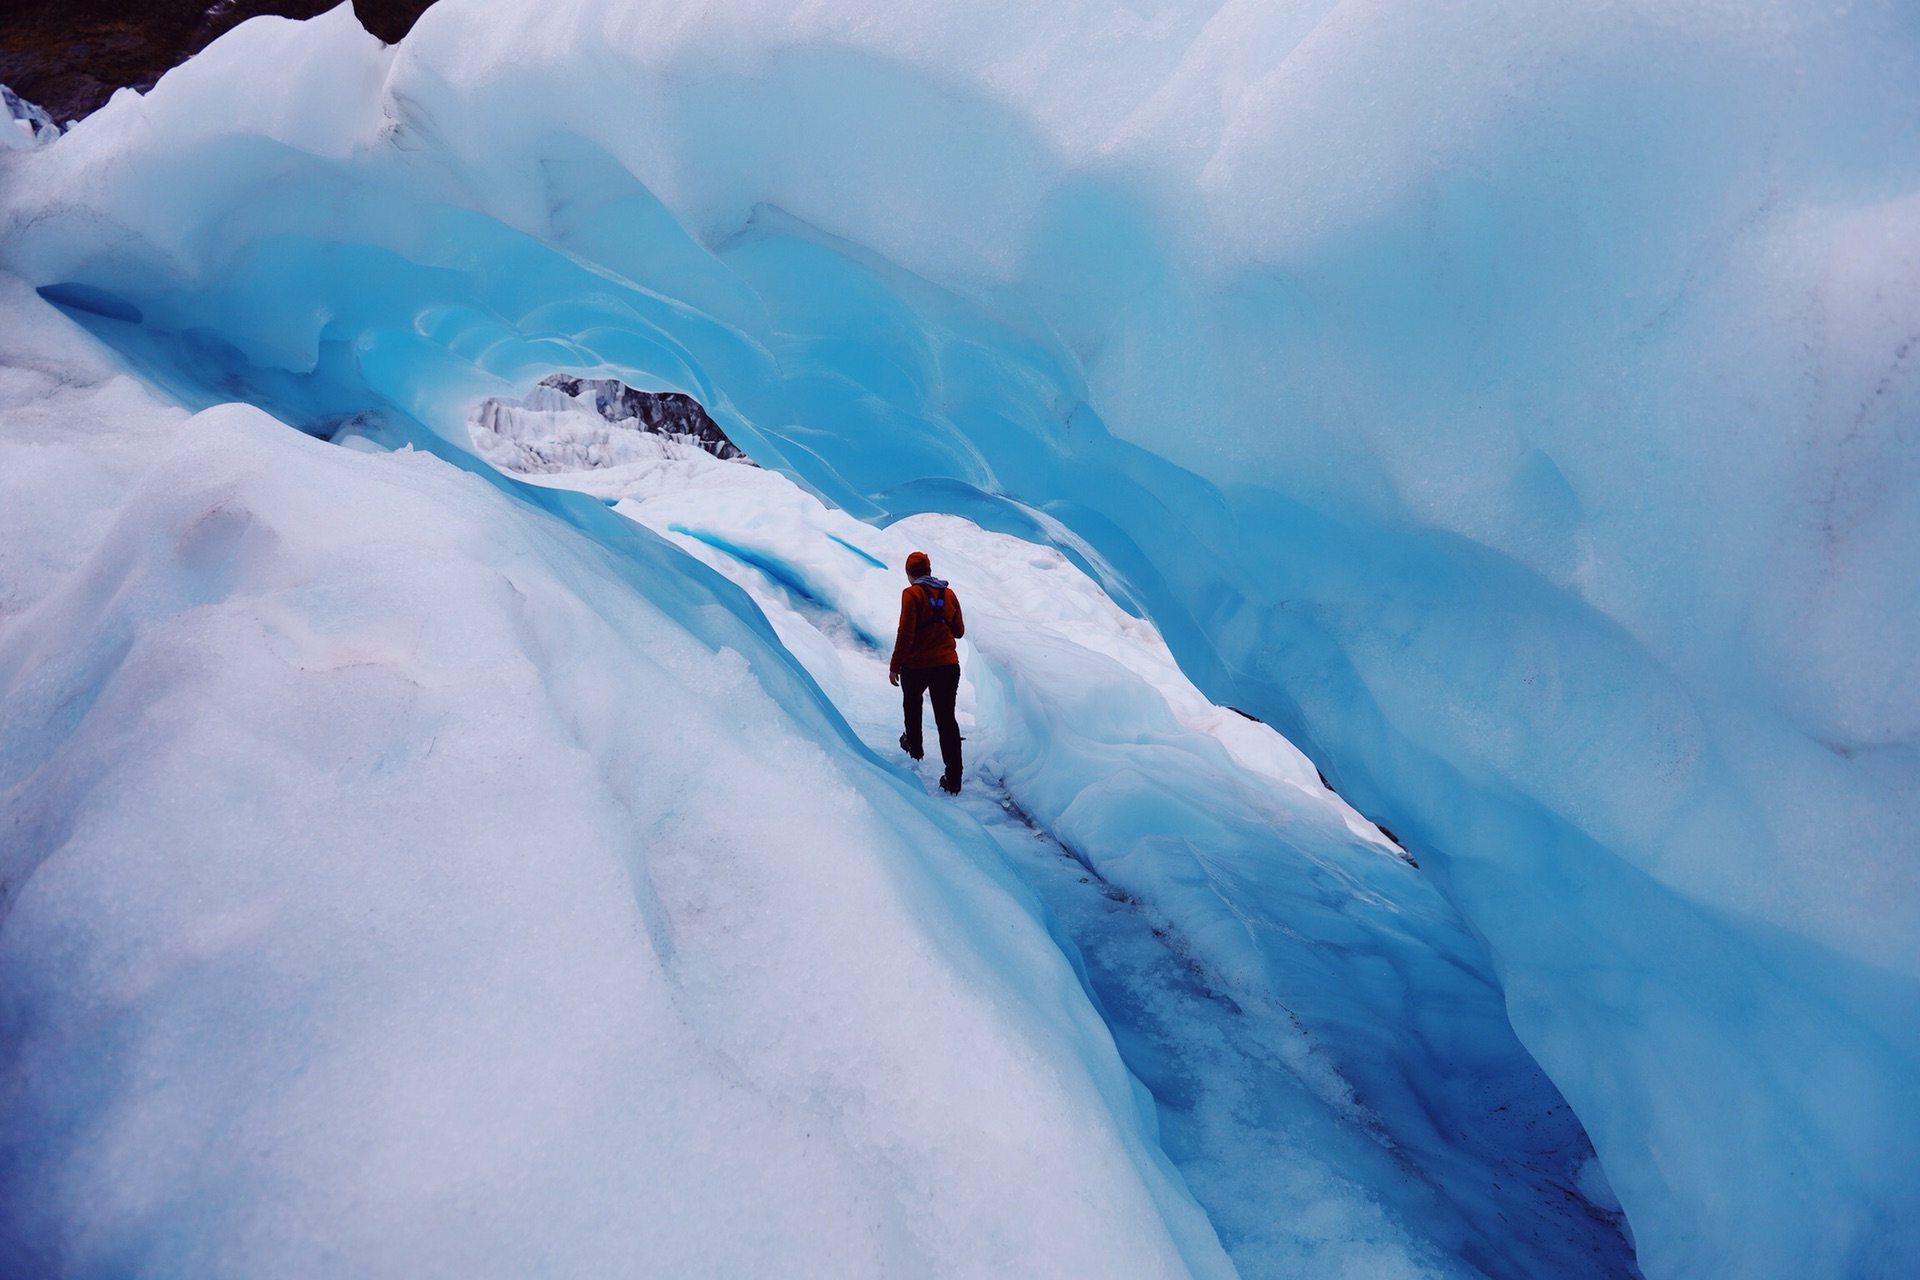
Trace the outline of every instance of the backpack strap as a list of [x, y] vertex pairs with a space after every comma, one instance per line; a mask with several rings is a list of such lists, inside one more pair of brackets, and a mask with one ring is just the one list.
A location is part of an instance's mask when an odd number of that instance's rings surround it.
[[927, 601], [934, 612], [937, 620], [946, 625], [944, 610], [946, 594], [944, 589], [928, 588], [923, 587]]

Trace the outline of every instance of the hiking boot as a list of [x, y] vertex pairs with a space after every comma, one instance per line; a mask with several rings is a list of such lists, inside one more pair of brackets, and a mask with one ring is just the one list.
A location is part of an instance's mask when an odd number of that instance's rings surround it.
[[943, 775], [940, 781], [941, 788], [948, 793], [956, 795], [960, 793], [962, 784], [960, 775], [950, 772]]
[[902, 750], [911, 758], [917, 761], [922, 759], [924, 754], [922, 750], [910, 744], [907, 736], [903, 733], [899, 739], [899, 744]]

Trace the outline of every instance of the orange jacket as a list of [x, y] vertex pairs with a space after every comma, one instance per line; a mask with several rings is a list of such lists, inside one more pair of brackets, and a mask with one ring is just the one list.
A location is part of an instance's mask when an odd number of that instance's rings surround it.
[[[954, 640], [965, 634], [965, 625], [959, 601], [953, 590], [938, 578], [922, 577], [903, 590], [899, 623], [889, 673], [896, 674], [903, 669], [923, 669], [957, 664], [959, 660]], [[932, 598], [944, 596], [944, 608], [938, 613], [933, 609]]]

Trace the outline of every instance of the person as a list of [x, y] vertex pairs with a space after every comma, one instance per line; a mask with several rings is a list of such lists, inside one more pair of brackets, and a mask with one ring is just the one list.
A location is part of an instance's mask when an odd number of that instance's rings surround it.
[[899, 623], [890, 665], [890, 683], [902, 689], [905, 727], [899, 741], [903, 750], [916, 761], [923, 757], [922, 726], [922, 696], [930, 693], [944, 770], [940, 786], [951, 795], [961, 790], [961, 738], [954, 710], [961, 670], [955, 640], [965, 634], [965, 626], [960, 603], [946, 581], [932, 576], [930, 558], [917, 550], [908, 556], [904, 567], [911, 584], [903, 590]]

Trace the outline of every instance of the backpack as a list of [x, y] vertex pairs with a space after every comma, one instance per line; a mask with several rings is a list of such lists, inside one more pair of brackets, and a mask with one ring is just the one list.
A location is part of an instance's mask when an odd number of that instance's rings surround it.
[[933, 611], [933, 620], [952, 632], [952, 625], [947, 620], [947, 585], [943, 584], [936, 588], [931, 581], [920, 580], [913, 584], [924, 591], [927, 604]]

